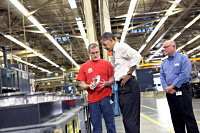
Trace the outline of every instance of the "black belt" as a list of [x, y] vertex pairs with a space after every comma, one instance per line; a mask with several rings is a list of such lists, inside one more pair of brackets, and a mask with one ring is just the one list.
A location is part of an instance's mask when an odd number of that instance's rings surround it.
[[183, 84], [180, 86], [180, 88], [175, 87], [174, 89], [177, 90], [183, 88], [190, 89], [190, 83], [188, 82]]
[[[122, 80], [124, 79], [119, 80], [121, 81], [116, 81], [117, 84], [120, 85]], [[135, 78], [135, 76], [130, 77], [133, 78]]]

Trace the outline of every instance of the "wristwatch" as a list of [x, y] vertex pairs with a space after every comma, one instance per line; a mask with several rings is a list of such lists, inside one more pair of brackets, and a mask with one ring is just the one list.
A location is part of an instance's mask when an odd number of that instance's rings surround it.
[[132, 72], [131, 74], [128, 70], [127, 75], [128, 75], [132, 76]]

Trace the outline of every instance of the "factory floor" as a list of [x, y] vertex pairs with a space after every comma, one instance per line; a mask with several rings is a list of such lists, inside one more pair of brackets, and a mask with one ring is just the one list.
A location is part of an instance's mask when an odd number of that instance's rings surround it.
[[[170, 113], [168, 105], [167, 100], [166, 98], [141, 98], [141, 104], [140, 125], [141, 126], [140, 129], [141, 133], [172, 133], [174, 132], [173, 125], [172, 125]], [[200, 99], [193, 99], [193, 107], [195, 115], [199, 129], [200, 129]], [[122, 120], [122, 116], [116, 116], [115, 119], [115, 121], [117, 133], [125, 133], [123, 124]], [[106, 128], [103, 120], [103, 133], [106, 133]]]

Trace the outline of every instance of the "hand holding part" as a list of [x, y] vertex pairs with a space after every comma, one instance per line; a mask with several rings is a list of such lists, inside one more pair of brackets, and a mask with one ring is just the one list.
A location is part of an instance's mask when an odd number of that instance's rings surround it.
[[90, 85], [88, 85], [91, 90], [94, 90], [95, 89], [94, 84], [92, 81]]
[[92, 89], [94, 90], [98, 85], [100, 81], [100, 76], [98, 75], [97, 77], [96, 75], [94, 79], [93, 77], [93, 82], [91, 82], [91, 83], [93, 87]]
[[104, 79], [101, 79], [103, 80], [99, 83], [101, 83], [100, 88], [100, 90], [104, 88], [105, 87], [107, 82], [106, 83]]

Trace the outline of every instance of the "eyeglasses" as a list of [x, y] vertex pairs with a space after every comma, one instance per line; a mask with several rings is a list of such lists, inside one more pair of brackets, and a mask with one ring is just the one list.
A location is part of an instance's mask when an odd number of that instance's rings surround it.
[[164, 50], [165, 49], [169, 47], [173, 45], [169, 45], [167, 46], [163, 46]]
[[108, 40], [103, 44], [101, 44], [105, 46], [106, 44], [109, 40]]

